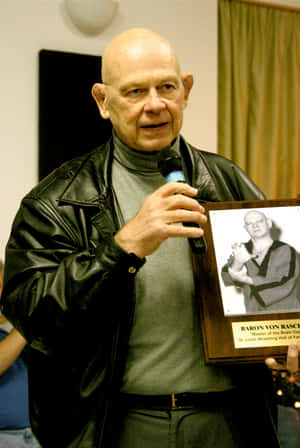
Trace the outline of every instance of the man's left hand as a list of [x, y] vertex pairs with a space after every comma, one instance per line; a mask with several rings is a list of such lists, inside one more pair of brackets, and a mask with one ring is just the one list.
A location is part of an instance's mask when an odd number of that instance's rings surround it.
[[296, 375], [299, 369], [299, 365], [300, 345], [300, 340], [295, 342], [294, 342], [289, 345], [287, 354], [286, 363], [282, 364], [278, 363], [274, 358], [267, 358], [265, 361], [266, 365], [271, 369], [276, 370], [287, 370], [289, 371], [291, 375]]
[[300, 340], [290, 344], [288, 348], [286, 362], [282, 364], [278, 363], [274, 358], [267, 358], [265, 361], [267, 365], [272, 371], [274, 383], [274, 389], [278, 400], [278, 404], [294, 408], [295, 409], [300, 410], [300, 377], [299, 366], [300, 344]]

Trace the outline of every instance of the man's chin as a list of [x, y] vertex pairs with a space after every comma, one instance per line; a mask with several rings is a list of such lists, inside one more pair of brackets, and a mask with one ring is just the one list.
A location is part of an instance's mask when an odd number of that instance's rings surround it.
[[157, 139], [148, 140], [139, 142], [139, 144], [137, 144], [135, 149], [140, 150], [138, 151], [151, 152], [160, 151], [165, 148], [170, 147], [173, 141], [174, 141], [174, 137], [172, 136], [171, 138], [165, 139], [155, 140]]

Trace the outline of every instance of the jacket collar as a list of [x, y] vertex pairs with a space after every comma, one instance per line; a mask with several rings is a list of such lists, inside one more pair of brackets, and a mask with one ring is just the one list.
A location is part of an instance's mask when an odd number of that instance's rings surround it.
[[[67, 172], [63, 174], [70, 179], [58, 200], [59, 204], [69, 204], [90, 207], [99, 207], [100, 203], [105, 204], [107, 199], [111, 193], [111, 170], [113, 155], [113, 140], [111, 137], [108, 141], [87, 155], [75, 159], [67, 164]], [[184, 163], [184, 173], [186, 178], [190, 184], [199, 189], [204, 200], [208, 197], [212, 200], [215, 200], [216, 193], [214, 184], [202, 156], [200, 151], [192, 147], [180, 136], [180, 150]], [[195, 157], [197, 160], [195, 164]]]
[[108, 186], [110, 185], [111, 171], [111, 165], [113, 150], [112, 138], [105, 143], [87, 155], [75, 159], [68, 164], [65, 176], [70, 178], [63, 192], [58, 199], [59, 204], [68, 204], [91, 207], [98, 207], [99, 205], [108, 194]]

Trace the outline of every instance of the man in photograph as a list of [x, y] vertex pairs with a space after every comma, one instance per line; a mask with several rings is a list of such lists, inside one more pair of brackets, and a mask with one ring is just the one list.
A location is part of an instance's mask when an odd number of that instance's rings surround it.
[[244, 226], [250, 237], [249, 241], [242, 243], [237, 242], [232, 245], [232, 253], [227, 263], [222, 270], [222, 276], [225, 286], [235, 285], [243, 290], [246, 313], [286, 311], [298, 310], [300, 306], [299, 256], [293, 247], [272, 237], [272, 221], [260, 210], [249, 210], [244, 217]]

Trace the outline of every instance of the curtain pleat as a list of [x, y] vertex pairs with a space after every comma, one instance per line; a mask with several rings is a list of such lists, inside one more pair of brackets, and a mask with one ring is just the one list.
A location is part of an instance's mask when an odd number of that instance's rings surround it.
[[236, 162], [264, 192], [268, 198], [292, 198], [300, 196], [300, 17], [300, 13], [227, 0], [220, 0], [219, 4], [218, 105], [218, 152]]

